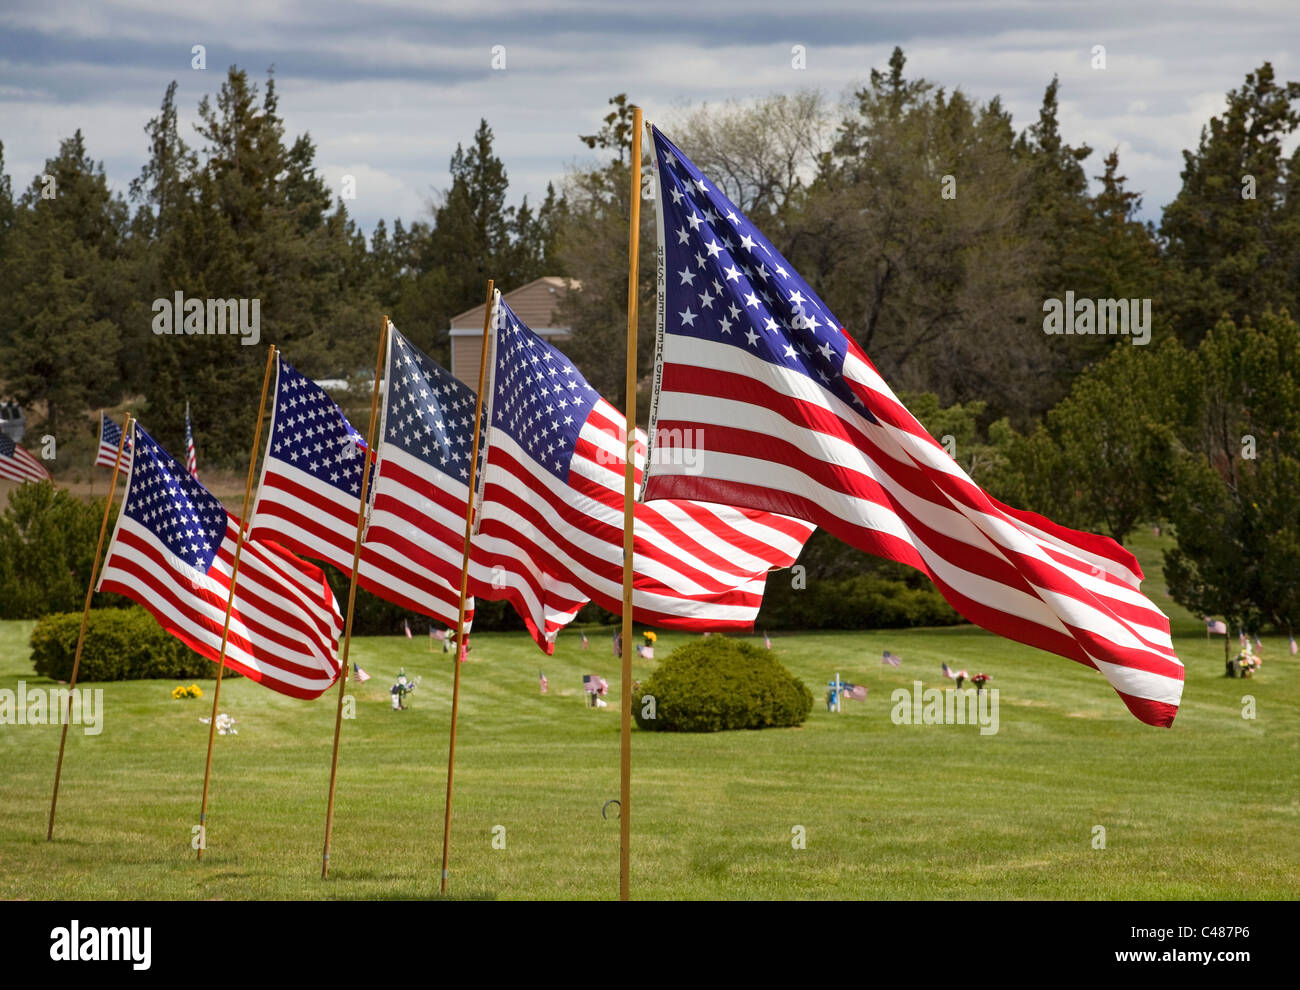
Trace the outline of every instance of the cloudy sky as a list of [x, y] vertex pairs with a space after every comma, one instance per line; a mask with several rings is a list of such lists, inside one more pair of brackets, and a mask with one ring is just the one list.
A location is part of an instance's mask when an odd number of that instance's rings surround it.
[[[187, 134], [201, 96], [216, 91], [229, 64], [238, 64], [260, 80], [274, 64], [288, 134], [309, 131], [318, 148], [318, 163], [336, 191], [343, 174], [356, 176], [357, 197], [348, 207], [368, 232], [379, 218], [426, 216], [431, 196], [447, 184], [447, 162], [457, 143], [468, 141], [481, 116], [491, 123], [516, 196], [536, 197], [569, 167], [591, 160], [576, 136], [597, 129], [609, 96], [625, 91], [658, 123], [686, 104], [747, 98], [813, 86], [839, 98], [902, 45], [909, 71], [982, 100], [1000, 93], [1019, 130], [1033, 121], [1045, 84], [1060, 75], [1063, 131], [1070, 142], [1120, 150], [1122, 170], [1145, 196], [1144, 215], [1153, 219], [1178, 189], [1181, 154], [1248, 71], [1270, 59], [1281, 79], [1300, 79], [1300, 11], [1295, 0], [1173, 3], [916, 0], [909, 3], [809, 0], [797, 3], [660, 0], [648, 4], [589, 0], [465, 0], [455, 3], [384, 0], [363, 4], [276, 0], [101, 0], [5, 0], [0, 11], [0, 138], [15, 187], [24, 188], [63, 138], [82, 128], [90, 151], [123, 193], [145, 158], [144, 126], [174, 78]], [[195, 44], [206, 48], [206, 70], [191, 68]], [[806, 69], [791, 67], [795, 44], [806, 49]], [[1105, 69], [1090, 66], [1095, 45], [1105, 45]], [[505, 70], [492, 69], [493, 46], [504, 46]], [[1100, 171], [1102, 151], [1088, 161], [1090, 174]]]

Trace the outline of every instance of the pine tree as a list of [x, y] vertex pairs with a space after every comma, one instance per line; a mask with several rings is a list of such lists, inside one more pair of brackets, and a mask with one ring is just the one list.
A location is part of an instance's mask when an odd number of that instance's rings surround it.
[[91, 160], [79, 130], [66, 141], [18, 202], [0, 263], [0, 283], [11, 288], [0, 299], [0, 367], [4, 367], [11, 391], [32, 415], [40, 403], [45, 414], [30, 424], [62, 441], [81, 428], [76, 419], [86, 406], [112, 399], [118, 386], [115, 363], [119, 346], [119, 326], [129, 290], [125, 277], [123, 243], [127, 221], [126, 203], [110, 192], [102, 165]]
[[1211, 119], [1194, 151], [1184, 151], [1183, 185], [1176, 199], [1166, 207], [1161, 226], [1173, 272], [1166, 298], [1176, 309], [1179, 331], [1187, 343], [1197, 343], [1224, 313], [1239, 323], [1243, 317], [1286, 306], [1300, 313], [1300, 207], [1295, 187], [1300, 181], [1299, 158], [1284, 159], [1281, 144], [1300, 127], [1300, 82], [1277, 83], [1271, 63], [1267, 62], [1246, 77], [1244, 85], [1227, 93], [1227, 112]]
[[365, 243], [339, 201], [331, 211], [331, 192], [316, 171], [314, 143], [304, 134], [286, 144], [273, 74], [261, 94], [244, 71], [232, 66], [214, 100], [203, 97], [196, 129], [201, 142], [192, 167], [176, 167], [174, 185], [164, 162], [190, 162], [168, 135], [168, 93], [162, 114], [149, 128], [155, 152], [139, 186], [149, 196], [171, 189], [167, 211], [143, 278], [148, 287], [140, 297], [170, 300], [178, 290], [187, 298], [258, 300], [261, 326], [259, 346], [245, 346], [237, 335], [154, 335], [149, 319], [131, 322], [132, 347], [148, 357], [137, 364], [135, 382], [148, 396], [147, 414], [162, 444], [176, 450], [182, 441], [184, 403], [190, 401], [195, 431], [203, 435], [209, 458], [234, 466], [246, 457], [269, 342], [277, 344], [305, 374], [333, 377], [350, 374], [367, 363], [382, 312], [368, 292], [370, 275], [365, 259]]

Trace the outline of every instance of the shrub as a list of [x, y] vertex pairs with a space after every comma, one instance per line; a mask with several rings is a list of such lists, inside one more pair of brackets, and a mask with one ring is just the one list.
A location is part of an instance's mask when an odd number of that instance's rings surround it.
[[[146, 610], [138, 606], [126, 609], [94, 610], [90, 614], [78, 677], [78, 682], [147, 679], [190, 679], [215, 677], [216, 665], [193, 651], [160, 627]], [[37, 623], [31, 635], [32, 659], [37, 673], [61, 681], [70, 681], [81, 619], [81, 611], [47, 615]], [[224, 676], [239, 676], [228, 667]]]
[[[810, 690], [781, 664], [771, 652], [744, 641], [716, 635], [689, 642], [675, 650], [634, 694], [633, 711], [640, 728], [663, 731], [705, 732], [800, 725], [807, 717], [813, 704]], [[652, 695], [655, 700], [655, 718], [644, 718], [641, 696]]]
[[770, 573], [757, 623], [760, 629], [873, 629], [949, 625], [963, 621], [924, 574], [904, 565], [882, 560], [844, 544], [820, 529], [808, 541], [798, 562], [805, 568], [801, 587], [793, 587], [789, 570]]
[[[8, 504], [0, 518], [0, 619], [33, 619], [50, 612], [80, 610], [91, 575], [97, 538], [105, 504], [102, 498], [83, 501], [47, 481], [23, 484], [11, 492]], [[117, 595], [101, 596], [104, 605], [114, 606], [126, 601]]]

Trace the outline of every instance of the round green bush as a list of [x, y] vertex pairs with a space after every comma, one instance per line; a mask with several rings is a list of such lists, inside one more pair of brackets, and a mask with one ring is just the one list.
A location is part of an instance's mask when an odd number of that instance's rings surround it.
[[[97, 609], [90, 613], [78, 676], [79, 682], [149, 679], [198, 679], [215, 677], [217, 667], [161, 628], [145, 609], [136, 606], [125, 609]], [[59, 681], [70, 681], [82, 615], [80, 611], [50, 614], [39, 620], [31, 634], [32, 660], [37, 673]], [[239, 676], [228, 667], [224, 676]]]
[[[642, 729], [663, 731], [704, 732], [800, 725], [808, 716], [813, 701], [810, 690], [794, 676], [768, 651], [748, 642], [714, 634], [678, 647], [633, 695], [633, 714]], [[648, 695], [654, 697], [653, 718], [647, 717], [650, 706], [641, 699]]]

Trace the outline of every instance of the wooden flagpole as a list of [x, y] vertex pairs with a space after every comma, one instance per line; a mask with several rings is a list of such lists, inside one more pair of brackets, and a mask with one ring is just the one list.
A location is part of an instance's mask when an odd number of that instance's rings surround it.
[[[90, 496], [93, 500], [94, 494], [94, 481], [95, 469], [99, 454], [99, 444], [97, 443], [89, 474], [89, 488]], [[100, 411], [101, 417], [99, 427], [99, 442], [102, 443], [103, 435], [103, 411], [101, 407]]]
[[87, 590], [71, 676], [67, 703], [64, 716], [47, 832], [47, 841], [52, 841], [56, 808], [70, 715], [72, 696], [76, 689], [79, 667], [88, 625], [88, 620], [106, 532], [116, 488], [123, 450], [133, 420], [129, 414], [120, 440], [96, 549], [89, 585]]
[[490, 329], [494, 298], [494, 280], [488, 279], [487, 288], [470, 469], [460, 590], [456, 645], [453, 661], [454, 675], [444, 822], [440, 891], [446, 893], [448, 880], [449, 844], [452, 808], [454, 767], [461, 668], [467, 649], [465, 629], [465, 618], [473, 519], [473, 510], [477, 481], [476, 475]]
[[199, 839], [196, 860], [201, 860], [206, 843], [206, 812], [214, 741], [217, 727], [218, 705], [224, 670], [227, 645], [245, 529], [248, 524], [252, 488], [258, 456], [266, 398], [276, 354], [276, 346], [270, 345], [268, 355], [250, 459], [242, 510], [238, 525], [237, 538], [232, 567], [227, 607], [225, 614], [216, 680], [214, 690], [201, 803]]
[[626, 427], [624, 511], [621, 694], [620, 811], [620, 900], [629, 900], [630, 836], [631, 688], [631, 662], [633, 633], [634, 509], [634, 492], [636, 435], [636, 386], [641, 174], [643, 115], [641, 107], [634, 107], [630, 169], [629, 273], [628, 278], [626, 376]]
[[388, 317], [384, 315], [379, 337], [366, 449], [363, 453], [363, 474], [361, 488], [342, 653], [330, 774], [321, 875], [322, 880], [327, 878], [328, 874], [337, 773], [337, 766], [345, 688], [349, 672], [349, 657], [355, 607], [356, 586], [369, 490], [369, 481], [371, 470], [371, 453], [374, 449], [374, 442], [381, 377], [383, 373], [387, 339]]

